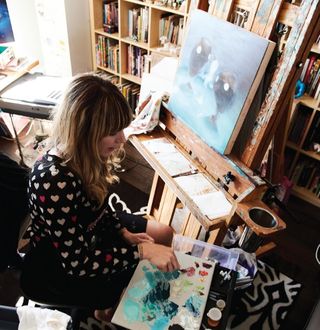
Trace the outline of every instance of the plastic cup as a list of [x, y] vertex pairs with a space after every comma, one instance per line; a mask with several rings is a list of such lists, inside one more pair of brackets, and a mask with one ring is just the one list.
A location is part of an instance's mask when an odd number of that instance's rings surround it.
[[218, 326], [219, 323], [222, 316], [222, 314], [220, 310], [218, 308], [214, 307], [209, 310], [207, 314], [208, 318], [208, 323], [211, 327], [215, 327]]
[[220, 299], [218, 300], [217, 300], [216, 304], [217, 308], [221, 310], [221, 311], [225, 308], [226, 304], [224, 300]]

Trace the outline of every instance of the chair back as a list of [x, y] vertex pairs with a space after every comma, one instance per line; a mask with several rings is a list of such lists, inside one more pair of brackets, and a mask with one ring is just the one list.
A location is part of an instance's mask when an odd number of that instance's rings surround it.
[[16, 265], [19, 259], [17, 252], [20, 228], [28, 213], [28, 199], [27, 194], [28, 170], [20, 165], [5, 154], [0, 152], [0, 212], [1, 216], [0, 227], [0, 271], [4, 271], [11, 265]]

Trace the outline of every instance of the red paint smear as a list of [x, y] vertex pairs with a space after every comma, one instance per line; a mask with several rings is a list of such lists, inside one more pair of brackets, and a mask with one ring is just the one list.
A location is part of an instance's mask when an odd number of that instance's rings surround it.
[[189, 277], [194, 276], [195, 272], [195, 268], [193, 267], [189, 267], [187, 268], [186, 269], [188, 278]]
[[207, 276], [208, 274], [208, 272], [204, 270], [199, 270], [199, 275], [203, 276]]

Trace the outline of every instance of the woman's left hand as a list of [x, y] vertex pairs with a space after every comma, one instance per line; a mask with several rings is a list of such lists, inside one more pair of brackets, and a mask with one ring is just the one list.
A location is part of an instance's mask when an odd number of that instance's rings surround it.
[[133, 233], [127, 230], [128, 229], [123, 229], [122, 234], [123, 239], [129, 244], [132, 245], [134, 245], [145, 242], [151, 243], [154, 243], [154, 239], [146, 233]]

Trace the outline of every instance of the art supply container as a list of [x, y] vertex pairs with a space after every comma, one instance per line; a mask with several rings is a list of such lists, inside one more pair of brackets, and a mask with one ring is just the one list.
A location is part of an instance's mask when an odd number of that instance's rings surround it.
[[224, 300], [220, 299], [218, 301], [217, 299], [216, 305], [218, 309], [222, 311], [225, 307], [226, 306], [226, 302]]
[[179, 235], [175, 235], [173, 241], [173, 249], [176, 251], [180, 251], [185, 253], [189, 253], [193, 256], [201, 258], [219, 262], [220, 266], [224, 267], [229, 269], [236, 270], [236, 266], [239, 258], [239, 253], [235, 251], [231, 250], [212, 244], [207, 243], [202, 241], [193, 239], [185, 236]]
[[209, 310], [207, 314], [208, 320], [208, 325], [212, 327], [216, 327], [218, 326], [220, 321], [222, 317], [222, 313], [218, 308], [214, 307]]
[[[275, 228], [278, 224], [277, 220], [274, 215], [267, 210], [260, 207], [252, 207], [249, 211], [249, 216], [251, 220], [257, 225], [264, 228]], [[258, 235], [246, 224], [239, 241], [239, 246], [245, 251], [251, 253], [255, 252], [262, 243], [263, 241], [263, 237]]]

